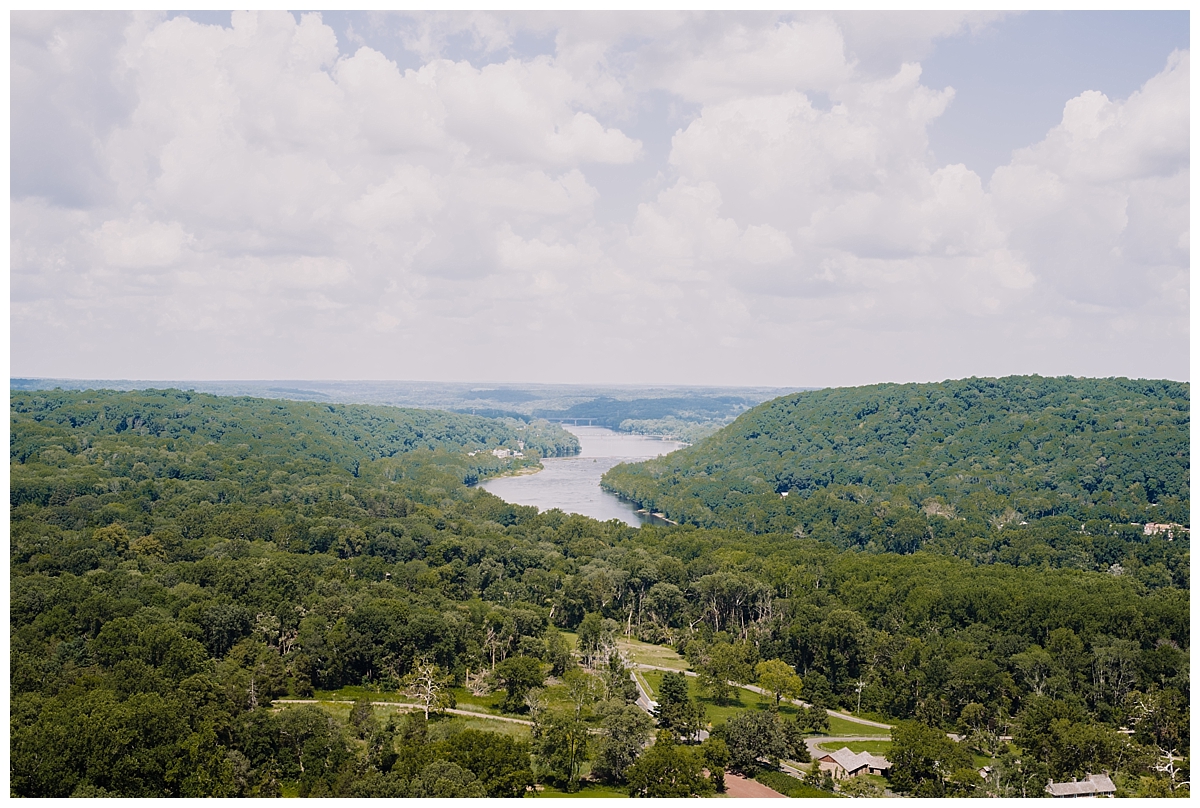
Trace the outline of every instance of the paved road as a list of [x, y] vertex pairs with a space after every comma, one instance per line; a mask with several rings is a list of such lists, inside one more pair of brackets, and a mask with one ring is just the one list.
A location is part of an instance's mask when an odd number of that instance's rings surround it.
[[[636, 703], [641, 709], [652, 716], [654, 709], [659, 705], [656, 701], [652, 699], [633, 669], [630, 672], [631, 677], [637, 686], [639, 693], [639, 697]], [[696, 739], [702, 742], [708, 738], [709, 734], [707, 730], [699, 730], [696, 735]]]
[[725, 773], [725, 779], [727, 796], [733, 798], [786, 798], [786, 795], [779, 793], [759, 782], [731, 773]]

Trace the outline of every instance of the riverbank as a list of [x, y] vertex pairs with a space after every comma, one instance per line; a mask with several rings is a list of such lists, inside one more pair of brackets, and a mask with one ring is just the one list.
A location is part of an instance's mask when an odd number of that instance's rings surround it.
[[490, 480], [527, 476], [537, 474], [544, 471], [544, 466], [540, 464], [537, 466], [524, 466], [517, 468], [507, 470], [501, 473], [487, 478], [476, 483], [472, 487], [480, 487]]

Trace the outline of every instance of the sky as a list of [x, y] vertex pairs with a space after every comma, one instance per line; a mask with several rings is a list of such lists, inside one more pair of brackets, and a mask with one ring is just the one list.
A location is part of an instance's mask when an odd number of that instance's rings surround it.
[[11, 12], [10, 370], [11, 376], [152, 379], [373, 379], [613, 384], [830, 386], [1030, 373], [1189, 379], [1189, 12], [403, 13], [65, 13]]

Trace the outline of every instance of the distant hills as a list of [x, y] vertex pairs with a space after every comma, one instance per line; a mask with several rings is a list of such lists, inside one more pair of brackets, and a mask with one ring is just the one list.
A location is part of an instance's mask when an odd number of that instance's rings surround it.
[[[414, 452], [447, 453], [455, 473], [464, 483], [520, 465], [537, 465], [538, 458], [578, 454], [579, 440], [556, 425], [495, 420], [433, 410], [228, 397], [179, 390], [117, 391], [108, 390], [12, 391], [10, 399], [10, 459], [16, 464], [11, 483], [12, 504], [46, 498], [47, 469], [56, 469], [50, 476], [79, 475], [71, 490], [91, 490], [96, 472], [96, 448], [121, 445], [126, 453], [110, 458], [108, 463], [146, 464], [145, 475], [170, 479], [227, 477], [245, 485], [245, 467], [214, 466], [203, 459], [211, 445], [254, 459], [254, 468], [305, 468], [333, 464], [356, 476], [372, 464]], [[521, 452], [522, 457], [499, 459], [493, 449]], [[145, 456], [127, 453], [130, 446]]]
[[739, 388], [701, 387], [451, 383], [408, 381], [232, 380], [228, 381], [148, 380], [101, 380], [12, 378], [11, 391], [108, 389], [113, 390], [171, 389], [190, 390], [224, 396], [251, 396], [261, 398], [353, 404], [371, 404], [444, 410], [493, 418], [512, 418], [528, 422], [537, 419], [602, 426], [622, 431], [675, 437], [690, 441], [708, 435], [754, 405], [797, 389], [754, 387]]

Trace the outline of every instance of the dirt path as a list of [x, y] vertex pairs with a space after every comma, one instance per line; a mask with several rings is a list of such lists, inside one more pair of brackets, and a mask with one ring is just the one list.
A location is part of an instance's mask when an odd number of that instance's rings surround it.
[[734, 798], [786, 798], [786, 796], [756, 781], [731, 773], [726, 773], [725, 777], [727, 796]]
[[[443, 708], [441, 712], [468, 717], [481, 718], [532, 726], [533, 722], [529, 720], [457, 709]], [[352, 700], [324, 699], [276, 699], [271, 704], [285, 705], [290, 704], [312, 704], [321, 703], [354, 704]], [[381, 701], [371, 701], [372, 706], [382, 706], [393, 707], [410, 710], [424, 710], [421, 704]]]

